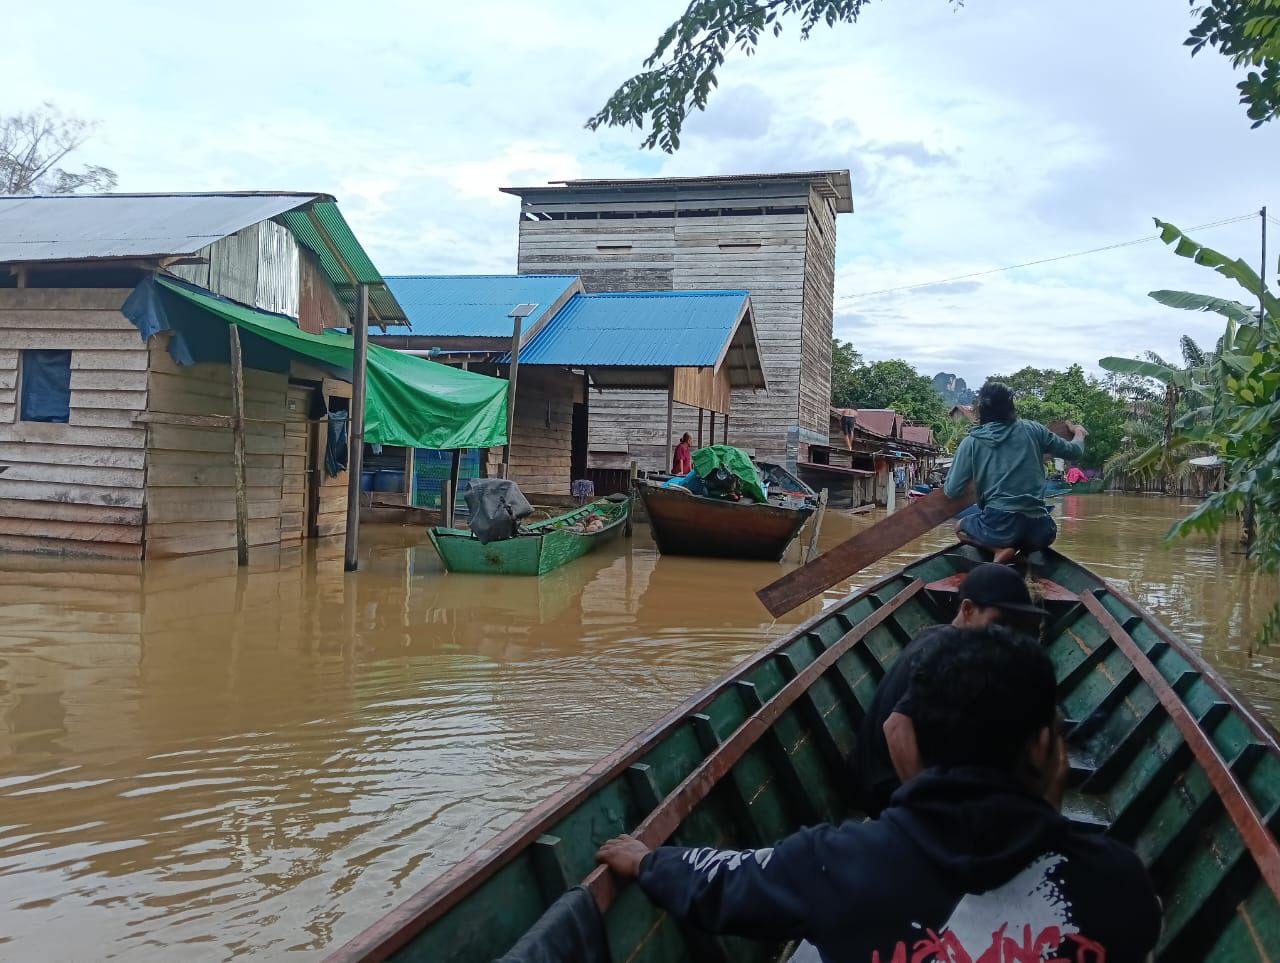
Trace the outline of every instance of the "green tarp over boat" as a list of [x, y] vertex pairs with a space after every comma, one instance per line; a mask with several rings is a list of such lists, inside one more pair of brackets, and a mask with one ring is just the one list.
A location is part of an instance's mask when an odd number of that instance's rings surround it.
[[767, 497], [761, 483], [759, 472], [749, 456], [743, 450], [727, 445], [712, 445], [696, 450], [692, 456], [693, 467], [698, 476], [704, 479], [717, 468], [723, 467], [740, 480], [743, 493], [761, 503], [767, 502]]
[[[367, 387], [364, 439], [367, 443], [437, 449], [499, 446], [507, 442], [507, 381], [460, 370], [371, 344], [368, 349]], [[246, 367], [287, 372], [291, 358], [300, 356], [346, 380], [351, 380], [354, 351], [354, 337], [334, 332], [317, 335], [302, 331], [290, 318], [250, 308], [167, 277], [142, 281], [121, 309], [146, 340], [160, 331], [174, 331], [169, 350], [178, 364], [189, 365], [199, 362], [228, 362], [229, 342], [224, 325], [209, 325], [211, 316], [248, 334], [243, 346]]]

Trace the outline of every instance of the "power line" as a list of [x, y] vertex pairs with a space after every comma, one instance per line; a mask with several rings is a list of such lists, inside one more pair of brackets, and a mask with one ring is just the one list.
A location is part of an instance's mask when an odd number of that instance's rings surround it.
[[[937, 280], [848, 295], [843, 300], [850, 300], [912, 290], [997, 274], [1003, 272], [1095, 254], [1146, 243], [1160, 238], [1159, 233], [1144, 237], [1077, 252], [1044, 258]], [[1191, 227], [1185, 231], [1199, 231], [1257, 218], [1257, 213], [1251, 213]]]

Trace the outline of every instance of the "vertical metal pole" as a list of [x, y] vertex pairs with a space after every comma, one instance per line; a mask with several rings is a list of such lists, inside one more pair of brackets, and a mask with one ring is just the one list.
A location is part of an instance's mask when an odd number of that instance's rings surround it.
[[501, 478], [509, 478], [509, 471], [510, 451], [514, 433], [518, 368], [521, 338], [522, 318], [518, 316], [513, 318], [513, 334], [510, 354], [511, 358], [508, 381], [507, 428], [508, 439], [503, 451], [501, 470]]
[[666, 454], [667, 471], [672, 471], [674, 467], [673, 462], [673, 442], [672, 438], [673, 426], [674, 382], [674, 371], [668, 387], [666, 413], [666, 432], [664, 442]]
[[237, 324], [229, 324], [229, 328], [233, 415], [233, 451], [235, 494], [235, 518], [237, 563], [238, 567], [248, 566], [247, 523], [248, 519], [244, 409], [244, 378], [242, 350]]
[[360, 488], [362, 465], [367, 368], [368, 328], [368, 286], [360, 283], [357, 287], [352, 394], [349, 413], [349, 445], [346, 533], [344, 571], [355, 571], [358, 567]]
[[448, 511], [445, 521], [446, 526], [453, 527], [455, 523], [456, 504], [460, 481], [461, 450], [455, 448], [452, 452], [452, 459], [450, 471]]

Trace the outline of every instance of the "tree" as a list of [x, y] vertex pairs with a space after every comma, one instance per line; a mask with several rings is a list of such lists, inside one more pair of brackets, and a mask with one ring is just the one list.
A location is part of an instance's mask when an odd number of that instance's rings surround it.
[[846, 342], [833, 338], [831, 380], [831, 390], [832, 404], [837, 407], [854, 407], [846, 400], [853, 396], [853, 384], [856, 370], [864, 366], [861, 354], [856, 350], [851, 342]]
[[989, 380], [1003, 382], [1012, 389], [1020, 418], [1046, 423], [1066, 419], [1084, 424], [1090, 433], [1082, 465], [1089, 467], [1103, 467], [1121, 446], [1128, 412], [1124, 400], [1116, 397], [1103, 382], [1092, 376], [1086, 376], [1080, 365], [1071, 365], [1066, 371], [1025, 367], [1010, 375], [992, 375]]
[[1237, 86], [1240, 102], [1256, 128], [1280, 115], [1280, 0], [1190, 0], [1194, 16], [1200, 17], [1185, 43], [1192, 48], [1193, 57], [1207, 46], [1230, 58], [1234, 67], [1254, 67]]
[[111, 169], [97, 165], [88, 165], [78, 172], [57, 166], [90, 137], [96, 125], [63, 113], [50, 103], [45, 103], [39, 110], [0, 117], [0, 194], [69, 193], [84, 189], [109, 192], [116, 186], [117, 176]]
[[[856, 22], [868, 0], [691, 0], [683, 15], [662, 34], [652, 54], [644, 62], [644, 70], [623, 83], [586, 125], [590, 129], [612, 126], [650, 127], [642, 146], [675, 152], [684, 122], [692, 109], [704, 110], [728, 51], [735, 49], [750, 57], [765, 33], [780, 35], [785, 18], [799, 19], [801, 39], [807, 39], [819, 24], [829, 27]], [[1280, 112], [1280, 0], [1190, 0], [1193, 16], [1200, 17], [1187, 40], [1193, 55], [1208, 45], [1232, 59], [1234, 66], [1259, 66], [1238, 86], [1255, 128]], [[964, 0], [947, 0], [956, 7], [963, 5]]]
[[[1266, 292], [1258, 275], [1242, 260], [1233, 259], [1193, 241], [1171, 224], [1157, 221], [1163, 239], [1176, 253], [1233, 280], [1261, 304], [1257, 312], [1236, 301], [1186, 292], [1158, 291], [1150, 295], [1164, 306], [1217, 313], [1226, 318], [1226, 328], [1215, 351], [1204, 355], [1204, 364], [1181, 369], [1154, 361], [1106, 357], [1099, 362], [1106, 370], [1152, 377], [1187, 400], [1186, 410], [1174, 419], [1166, 418], [1167, 429], [1147, 457], [1153, 460], [1168, 457], [1169, 450], [1195, 442], [1213, 447], [1226, 462], [1226, 485], [1171, 529], [1170, 537], [1220, 530], [1227, 518], [1238, 514], [1243, 518], [1245, 546], [1266, 571], [1280, 569], [1280, 299]], [[1196, 357], [1184, 344], [1184, 360]]]
[[911, 421], [941, 429], [947, 420], [947, 407], [933, 388], [931, 379], [921, 375], [906, 361], [895, 359], [867, 364], [860, 363], [849, 369], [849, 377], [842, 394], [838, 395], [833, 391], [833, 405], [844, 408], [891, 408]]

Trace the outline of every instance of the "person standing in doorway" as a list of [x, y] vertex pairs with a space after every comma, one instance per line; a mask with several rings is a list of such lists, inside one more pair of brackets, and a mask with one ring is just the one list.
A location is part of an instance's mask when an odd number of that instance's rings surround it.
[[686, 431], [682, 436], [674, 451], [672, 470], [672, 474], [676, 476], [686, 476], [693, 470], [691, 454], [692, 435]]

